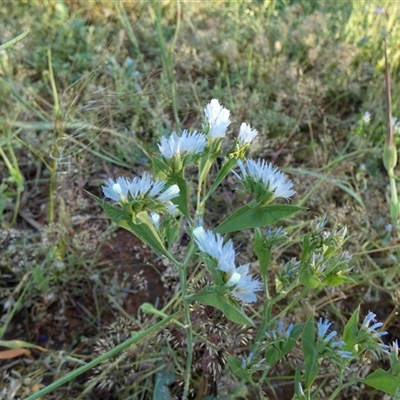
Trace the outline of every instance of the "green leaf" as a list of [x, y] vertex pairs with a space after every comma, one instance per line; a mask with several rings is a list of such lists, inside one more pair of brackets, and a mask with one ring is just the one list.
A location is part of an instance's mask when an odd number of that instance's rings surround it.
[[301, 396], [301, 392], [300, 388], [302, 387], [301, 382], [301, 373], [299, 368], [296, 368], [295, 373], [295, 385], [294, 390], [295, 388], [295, 392], [299, 397]]
[[303, 239], [303, 246], [300, 262], [301, 260], [301, 264], [306, 264], [306, 260], [308, 260], [311, 256], [312, 251], [310, 241], [310, 234], [306, 234]]
[[212, 306], [222, 311], [227, 318], [232, 321], [239, 324], [245, 325], [249, 325], [254, 326], [253, 321], [249, 318], [235, 301], [226, 296], [217, 293], [215, 287], [210, 286], [206, 286], [197, 293], [189, 297], [192, 300], [194, 300], [206, 305]]
[[222, 166], [217, 175], [211, 187], [208, 191], [203, 201], [204, 202], [208, 199], [223, 180], [229, 173], [237, 162], [238, 161], [234, 159], [230, 159]]
[[247, 229], [263, 227], [271, 225], [282, 219], [287, 217], [301, 209], [300, 207], [292, 205], [278, 205], [258, 206], [254, 206], [254, 203], [250, 203], [240, 208], [219, 225], [215, 231], [221, 234]]
[[320, 280], [311, 273], [306, 264], [302, 263], [302, 268], [300, 274], [300, 281], [301, 283], [309, 288], [313, 289], [317, 287], [321, 283]]
[[152, 158], [152, 161], [154, 174], [158, 179], [165, 180], [169, 177], [172, 172], [172, 169], [163, 161], [157, 157], [156, 156]]
[[169, 177], [168, 182], [170, 184], [177, 184], [180, 190], [179, 196], [175, 197], [172, 201], [173, 203], [177, 205], [179, 209], [186, 218], [190, 219], [190, 217], [188, 209], [188, 193], [186, 180], [185, 180], [183, 175], [181, 174], [173, 174]]
[[86, 192], [98, 203], [112, 220], [115, 223], [119, 226], [129, 231], [151, 247], [152, 249], [170, 259], [172, 258], [169, 253], [165, 248], [154, 226], [150, 220], [146, 212], [136, 213], [135, 220], [141, 223], [135, 224], [132, 219], [132, 216], [120, 208], [111, 205], [94, 195], [88, 192]]
[[356, 281], [351, 277], [336, 275], [328, 275], [321, 283], [322, 286], [331, 286], [331, 287], [340, 285], [346, 283], [355, 283]]
[[267, 274], [271, 259], [272, 255], [271, 248], [264, 246], [265, 236], [258, 227], [255, 231], [254, 247], [260, 266], [261, 275], [264, 282], [266, 282]]
[[234, 357], [230, 356], [228, 356], [227, 361], [230, 368], [234, 375], [247, 381], [251, 381], [250, 377], [249, 376], [249, 371], [243, 368], [242, 369], [242, 364], [240, 360]]
[[400, 386], [400, 378], [393, 376], [390, 372], [382, 370], [383, 369], [378, 369], [365, 378], [361, 380], [364, 383], [387, 394], [394, 395]]
[[313, 383], [317, 376], [319, 368], [318, 360], [319, 356], [316, 349], [314, 323], [314, 318], [312, 314], [311, 314], [305, 326], [302, 337], [302, 344], [304, 357], [305, 369], [305, 385], [306, 389], [310, 389]]
[[171, 394], [168, 386], [172, 384], [176, 380], [173, 374], [167, 372], [167, 368], [166, 364], [162, 362], [162, 364], [158, 363], [158, 367], [163, 366], [165, 367], [160, 371], [155, 374], [155, 382], [153, 396], [153, 400], [171, 400]]
[[356, 339], [358, 331], [358, 322], [359, 318], [360, 306], [358, 306], [348, 321], [344, 328], [343, 335], [343, 340], [345, 343], [344, 347], [343, 345], [343, 350], [349, 351], [353, 353], [354, 355], [355, 350], [354, 348], [356, 344]]

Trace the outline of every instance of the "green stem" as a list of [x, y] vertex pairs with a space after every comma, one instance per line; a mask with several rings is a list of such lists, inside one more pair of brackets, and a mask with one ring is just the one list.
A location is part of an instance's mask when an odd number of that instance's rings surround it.
[[180, 278], [181, 290], [183, 299], [184, 311], [184, 319], [186, 331], [187, 347], [187, 354], [185, 370], [184, 379], [184, 389], [182, 398], [187, 399], [189, 391], [190, 384], [192, 363], [193, 355], [193, 336], [191, 323], [189, 305], [190, 307], [190, 300], [186, 299], [187, 295], [187, 269], [183, 266], [180, 270]]
[[[54, 123], [55, 139], [53, 143], [53, 152], [55, 153], [57, 150], [57, 143], [58, 139], [62, 136], [62, 131], [59, 126], [60, 122], [61, 110], [55, 79], [53, 71], [51, 55], [51, 50], [49, 46], [48, 51], [48, 57], [49, 77], [52, 90], [54, 105], [53, 114], [54, 112]], [[50, 172], [49, 193], [49, 199], [48, 222], [50, 223], [54, 222], [55, 210], [55, 200], [56, 180], [56, 176], [58, 164], [58, 158], [53, 155], [52, 159]]]
[[[159, 46], [161, 53], [161, 57], [166, 73], [167, 77], [171, 90], [171, 98], [174, 117], [177, 129], [181, 128], [180, 127], [180, 122], [178, 113], [177, 100], [176, 83], [173, 70], [173, 66], [172, 57], [173, 47], [167, 49], [161, 23], [162, 17], [161, 2], [156, 1], [156, 29]], [[173, 43], [174, 44], [177, 38], [180, 26], [180, 4], [178, 0], [177, 5], [178, 5], [177, 16], [177, 21], [175, 33]]]
[[337, 396], [340, 392], [342, 390], [357, 383], [359, 381], [356, 379], [345, 383], [337, 387], [328, 400], [333, 400], [337, 398]]
[[59, 387], [71, 381], [102, 362], [105, 361], [143, 339], [150, 334], [155, 332], [179, 316], [180, 312], [174, 314], [156, 324], [144, 331], [135, 335], [106, 353], [83, 366], [80, 367], [68, 373], [56, 381], [30, 396], [25, 399], [27, 400], [35, 400], [53, 391]]

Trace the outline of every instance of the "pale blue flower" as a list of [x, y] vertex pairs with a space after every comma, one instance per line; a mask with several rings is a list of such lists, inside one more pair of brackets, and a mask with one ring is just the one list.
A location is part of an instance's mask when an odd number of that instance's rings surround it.
[[285, 264], [283, 268], [283, 271], [287, 278], [288, 277], [289, 278], [296, 274], [299, 270], [301, 263], [301, 262], [294, 257], [286, 263]]
[[211, 139], [215, 139], [224, 137], [226, 135], [227, 129], [231, 122], [229, 118], [231, 112], [221, 105], [217, 99], [212, 99], [210, 103], [205, 106], [204, 112], [206, 117], [208, 121], [208, 129], [209, 127], [208, 135]]
[[[376, 322], [376, 314], [370, 311], [369, 311], [362, 324], [361, 329], [364, 329], [373, 338], [377, 339], [383, 336], [388, 334], [388, 332], [386, 331], [380, 332], [376, 332], [376, 330], [383, 326], [383, 322]], [[369, 326], [369, 325], [371, 322], [375, 323], [371, 326]]]
[[332, 341], [337, 335], [337, 331], [332, 331], [328, 334], [327, 334], [329, 327], [333, 324], [329, 320], [320, 318], [317, 325], [318, 331], [317, 336], [318, 334], [318, 339], [322, 341], [327, 347], [335, 351], [336, 354], [345, 359], [349, 360], [353, 358], [352, 352], [341, 350], [340, 348], [345, 345], [345, 341]]
[[277, 228], [275, 228], [269, 227], [265, 233], [267, 241], [268, 240], [272, 240], [276, 241], [284, 239], [286, 239], [288, 234], [286, 233], [288, 232], [284, 231], [282, 226], [281, 226]]
[[322, 340], [323, 340], [329, 328], [332, 324], [329, 320], [320, 318], [318, 324], [317, 323], [318, 333], [318, 337]]
[[174, 184], [166, 189], [166, 190], [157, 197], [157, 201], [158, 200], [162, 202], [169, 203], [170, 200], [178, 196], [179, 196], [180, 190], [178, 186], [179, 185]]
[[131, 181], [128, 179], [121, 177], [117, 178], [116, 183], [110, 178], [102, 188], [104, 195], [112, 200], [124, 203], [134, 200], [139, 199], [141, 200], [147, 197], [152, 198], [160, 202], [168, 204], [172, 198], [179, 196], [179, 188], [177, 185], [173, 185], [164, 190], [167, 182], [158, 180], [153, 181], [148, 173], [144, 173], [142, 177], [136, 177]]
[[166, 183], [160, 181], [155, 184], [148, 173], [144, 173], [142, 177], [135, 177], [132, 181], [129, 186], [129, 191], [133, 199], [139, 198], [143, 198], [145, 196], [149, 193], [153, 186], [155, 186], [154, 191], [156, 194], [161, 190]]
[[243, 369], [247, 369], [254, 368], [258, 370], [259, 369], [263, 369], [267, 367], [267, 366], [265, 363], [266, 359], [262, 359], [259, 361], [253, 360], [254, 356], [254, 353], [250, 352], [248, 356], [243, 358], [241, 364], [241, 365]]
[[233, 271], [235, 267], [235, 251], [233, 246], [233, 242], [230, 240], [225, 243], [223, 237], [219, 234], [215, 234], [210, 230], [205, 230], [201, 226], [194, 229], [193, 233], [196, 243], [200, 250], [204, 252], [214, 258], [218, 263], [218, 267], [221, 271], [228, 272]]
[[234, 286], [230, 293], [232, 295], [245, 303], [252, 303], [257, 301], [257, 298], [254, 292], [262, 290], [262, 284], [259, 280], [255, 279], [253, 280], [252, 276], [248, 274], [250, 264], [246, 264], [237, 268], [232, 274], [226, 284], [228, 286]]
[[252, 129], [250, 125], [245, 123], [242, 123], [240, 127], [238, 139], [239, 139], [239, 143], [242, 145], [251, 143], [258, 134], [258, 132], [256, 129]]
[[244, 369], [251, 365], [252, 360], [254, 355], [251, 351], [248, 356], [242, 359], [242, 368]]
[[341, 357], [345, 359], [350, 360], [354, 358], [354, 357], [350, 351], [340, 350], [339, 349], [336, 353]]
[[231, 295], [246, 303], [251, 303], [257, 300], [256, 296], [254, 292], [262, 290], [262, 283], [248, 274], [250, 264], [243, 265], [236, 268], [235, 263], [235, 251], [231, 239], [225, 243], [223, 237], [219, 234], [215, 234], [209, 230], [205, 230], [200, 226], [193, 229], [193, 235], [196, 243], [200, 250], [209, 255], [216, 260], [218, 269], [227, 274], [227, 278], [226, 285], [229, 289]]
[[179, 156], [185, 153], [192, 154], [197, 154], [203, 152], [206, 145], [207, 141], [206, 137], [202, 134], [195, 131], [189, 133], [187, 130], [183, 130], [181, 137], [175, 132], [172, 133], [169, 138], [162, 137], [160, 143], [158, 145], [160, 152], [165, 158], [169, 159], [175, 156]]
[[277, 330], [272, 330], [269, 332], [265, 332], [265, 334], [269, 339], [274, 340], [281, 338], [288, 339], [294, 327], [295, 326], [291, 323], [288, 327], [284, 333], [284, 323], [281, 321], [279, 321]]
[[115, 183], [110, 177], [107, 182], [105, 186], [102, 186], [102, 190], [104, 195], [109, 198], [115, 201], [125, 203], [123, 202], [127, 202], [127, 198], [129, 190], [130, 185], [130, 181], [127, 179], [122, 177], [118, 177]]
[[296, 193], [292, 188], [294, 184], [290, 181], [287, 181], [283, 173], [271, 164], [266, 162], [265, 160], [258, 159], [257, 161], [250, 159], [244, 161], [238, 160], [238, 165], [242, 173], [242, 177], [235, 173], [238, 178], [243, 181], [250, 179], [263, 184], [266, 190], [273, 193], [274, 197], [279, 198], [284, 198], [288, 199]]

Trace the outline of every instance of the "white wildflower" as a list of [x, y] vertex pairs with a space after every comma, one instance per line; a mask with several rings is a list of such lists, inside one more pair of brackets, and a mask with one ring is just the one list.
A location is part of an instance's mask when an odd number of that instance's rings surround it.
[[129, 191], [130, 181], [122, 177], [118, 177], [115, 183], [110, 177], [107, 182], [105, 186], [102, 186], [102, 189], [104, 196], [118, 202], [119, 201], [123, 203], [127, 201], [127, 196]]
[[172, 158], [172, 157], [181, 155], [183, 153], [190, 153], [195, 154], [203, 152], [207, 141], [206, 137], [202, 134], [195, 131], [189, 133], [187, 130], [183, 130], [181, 137], [175, 132], [172, 133], [169, 138], [163, 137], [158, 145], [160, 151], [163, 156], [168, 159]]
[[231, 122], [229, 118], [231, 112], [221, 105], [217, 99], [213, 99], [209, 104], [207, 104], [204, 110], [206, 118], [207, 118], [209, 127], [209, 131], [208, 136], [213, 139], [221, 138], [226, 135], [227, 129]]
[[230, 293], [232, 295], [245, 303], [252, 303], [257, 301], [257, 298], [254, 292], [262, 290], [262, 284], [259, 280], [255, 279], [253, 280], [252, 276], [248, 274], [250, 264], [246, 264], [239, 267], [234, 271], [226, 284], [228, 286], [233, 286], [233, 287]]
[[238, 164], [242, 174], [242, 177], [235, 173], [238, 178], [243, 182], [249, 179], [257, 182], [261, 182], [265, 187], [266, 190], [272, 192], [276, 198], [283, 198], [288, 199], [296, 193], [293, 189], [292, 191], [293, 184], [291, 181], [287, 181], [284, 175], [275, 165], [275, 167], [265, 161], [260, 159], [256, 161], [249, 159], [243, 162], [239, 159]]
[[258, 132], [256, 129], [252, 129], [249, 124], [243, 123], [242, 123], [240, 127], [239, 134], [238, 139], [239, 137], [239, 143], [242, 145], [251, 143], [258, 134]]

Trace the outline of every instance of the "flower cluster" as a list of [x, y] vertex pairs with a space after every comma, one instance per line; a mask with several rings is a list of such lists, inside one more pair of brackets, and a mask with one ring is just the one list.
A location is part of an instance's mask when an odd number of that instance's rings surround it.
[[[377, 354], [389, 354], [389, 346], [382, 343], [381, 338], [389, 333], [386, 331], [379, 331], [377, 330], [383, 326], [383, 322], [377, 322], [375, 313], [369, 311], [362, 324], [358, 333], [357, 338], [357, 343], [362, 344], [371, 351]], [[370, 326], [371, 322], [373, 324]]]
[[337, 331], [332, 331], [328, 334], [328, 330], [332, 324], [329, 320], [320, 318], [317, 327], [318, 330], [317, 349], [320, 355], [327, 355], [328, 357], [342, 365], [344, 361], [353, 359], [353, 356], [351, 352], [343, 350], [340, 348], [345, 345], [345, 341], [332, 341], [337, 335]]
[[285, 176], [276, 166], [272, 166], [272, 164], [260, 159], [256, 160], [249, 159], [243, 162], [239, 159], [237, 163], [240, 169], [242, 176], [236, 173], [235, 174], [239, 179], [245, 188], [247, 190], [256, 196], [260, 204], [271, 201], [276, 198], [283, 198], [288, 199], [296, 193], [292, 188], [294, 184], [290, 181], [287, 181]]
[[222, 138], [226, 135], [227, 129], [231, 122], [230, 117], [230, 111], [221, 105], [217, 99], [212, 99], [210, 103], [205, 107], [204, 112], [207, 119], [207, 123], [204, 130], [208, 130], [208, 135], [212, 140]]
[[284, 329], [284, 323], [281, 321], [279, 321], [277, 330], [272, 330], [268, 332], [265, 332], [265, 336], [270, 340], [288, 339], [290, 335], [293, 330], [294, 325], [291, 323], [286, 330], [285, 332]]
[[179, 194], [179, 188], [176, 184], [166, 188], [167, 182], [158, 180], [153, 181], [148, 173], [144, 173], [142, 177], [136, 177], [131, 180], [120, 176], [116, 181], [110, 178], [102, 188], [104, 196], [122, 204], [127, 203], [132, 203], [137, 207], [134, 207], [137, 212], [146, 207], [150, 209], [165, 209], [171, 206], [170, 200], [178, 196]]
[[295, 285], [299, 283], [299, 275], [301, 263], [297, 258], [294, 257], [287, 262], [286, 262], [284, 266], [278, 271], [278, 275], [275, 280], [276, 287], [277, 293], [283, 293], [287, 291], [290, 287]]
[[160, 152], [165, 158], [170, 159], [175, 156], [179, 156], [185, 154], [198, 154], [203, 152], [207, 142], [206, 136], [196, 131], [190, 132], [184, 130], [180, 136], [175, 132], [172, 133], [168, 139], [163, 137], [158, 145]]
[[210, 230], [206, 231], [202, 227], [198, 227], [193, 230], [193, 234], [197, 245], [201, 251], [209, 255], [216, 261], [218, 269], [226, 274], [225, 284], [229, 289], [230, 294], [242, 301], [246, 303], [251, 303], [257, 300], [256, 296], [254, 292], [262, 290], [262, 283], [248, 274], [249, 270], [249, 263], [238, 267], [235, 266], [235, 252], [232, 241], [230, 240], [224, 244], [224, 240], [222, 236], [214, 233]]

